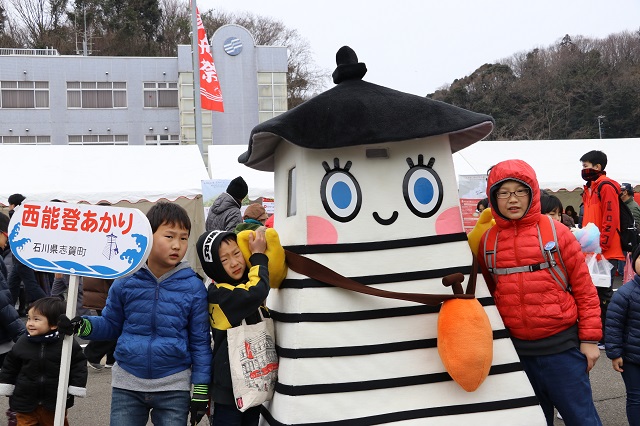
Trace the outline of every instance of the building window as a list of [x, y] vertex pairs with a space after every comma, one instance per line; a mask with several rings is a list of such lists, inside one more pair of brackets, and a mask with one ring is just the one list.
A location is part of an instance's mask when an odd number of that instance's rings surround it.
[[288, 184], [287, 191], [288, 189], [287, 211], [287, 217], [294, 216], [297, 214], [297, 206], [296, 189], [297, 183], [296, 172], [296, 168], [294, 167], [289, 170], [288, 177]]
[[168, 135], [164, 134], [162, 135], [145, 135], [145, 141], [146, 145], [180, 145], [180, 135]]
[[144, 108], [178, 108], [178, 87], [177, 83], [155, 82], [144, 82]]
[[0, 98], [0, 108], [6, 109], [11, 108], [49, 108], [49, 83], [46, 81], [0, 81], [0, 88], [1, 93]]
[[67, 82], [67, 108], [74, 108], [89, 109], [96, 108], [127, 108], [126, 86], [126, 82]]
[[88, 134], [84, 135], [68, 135], [68, 144], [71, 145], [128, 145], [128, 135], [95, 134]]
[[42, 145], [47, 145], [51, 143], [51, 136], [34, 136], [30, 135], [28, 136], [0, 136], [0, 144], [26, 144], [35, 145], [33, 144]]
[[287, 96], [286, 73], [258, 73], [258, 99], [259, 121], [263, 122], [287, 111]]

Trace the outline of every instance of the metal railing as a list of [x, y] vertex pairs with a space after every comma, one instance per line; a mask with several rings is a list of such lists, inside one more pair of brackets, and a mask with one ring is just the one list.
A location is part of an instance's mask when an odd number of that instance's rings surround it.
[[27, 56], [59, 56], [59, 52], [54, 48], [37, 49], [19, 48], [0, 48], [0, 56], [16, 55]]

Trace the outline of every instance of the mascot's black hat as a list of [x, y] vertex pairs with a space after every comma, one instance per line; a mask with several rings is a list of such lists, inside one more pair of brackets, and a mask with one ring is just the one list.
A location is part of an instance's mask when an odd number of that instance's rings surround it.
[[460, 150], [486, 137], [493, 130], [494, 120], [490, 116], [473, 112], [438, 101], [398, 91], [363, 81], [361, 81], [367, 70], [364, 63], [359, 63], [355, 53], [349, 46], [343, 46], [336, 55], [337, 67], [333, 74], [333, 79], [337, 86], [282, 114], [254, 127], [250, 136], [248, 150], [239, 157], [239, 162], [257, 170], [274, 171], [273, 155], [278, 144], [284, 140], [301, 147], [311, 149], [323, 149], [393, 142], [449, 134], [452, 152]]

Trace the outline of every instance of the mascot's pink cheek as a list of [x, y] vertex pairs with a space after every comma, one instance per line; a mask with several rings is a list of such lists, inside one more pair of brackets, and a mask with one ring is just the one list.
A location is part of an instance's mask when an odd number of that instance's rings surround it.
[[464, 231], [461, 215], [460, 209], [457, 207], [453, 207], [446, 210], [439, 215], [436, 220], [436, 234], [438, 235], [459, 233]]
[[307, 244], [311, 245], [322, 244], [336, 244], [338, 239], [337, 231], [329, 221], [320, 217], [314, 216], [307, 216]]

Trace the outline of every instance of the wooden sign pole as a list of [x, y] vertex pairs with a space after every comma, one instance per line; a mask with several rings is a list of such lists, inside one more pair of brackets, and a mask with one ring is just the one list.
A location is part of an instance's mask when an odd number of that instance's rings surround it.
[[[54, 426], [63, 426], [65, 416], [68, 384], [72, 351], [72, 347], [74, 336], [65, 335], [64, 337], [61, 357], [59, 379], [57, 394], [54, 422]], [[66, 316], [73, 319], [76, 315], [78, 288], [78, 275], [70, 275], [67, 299]]]

